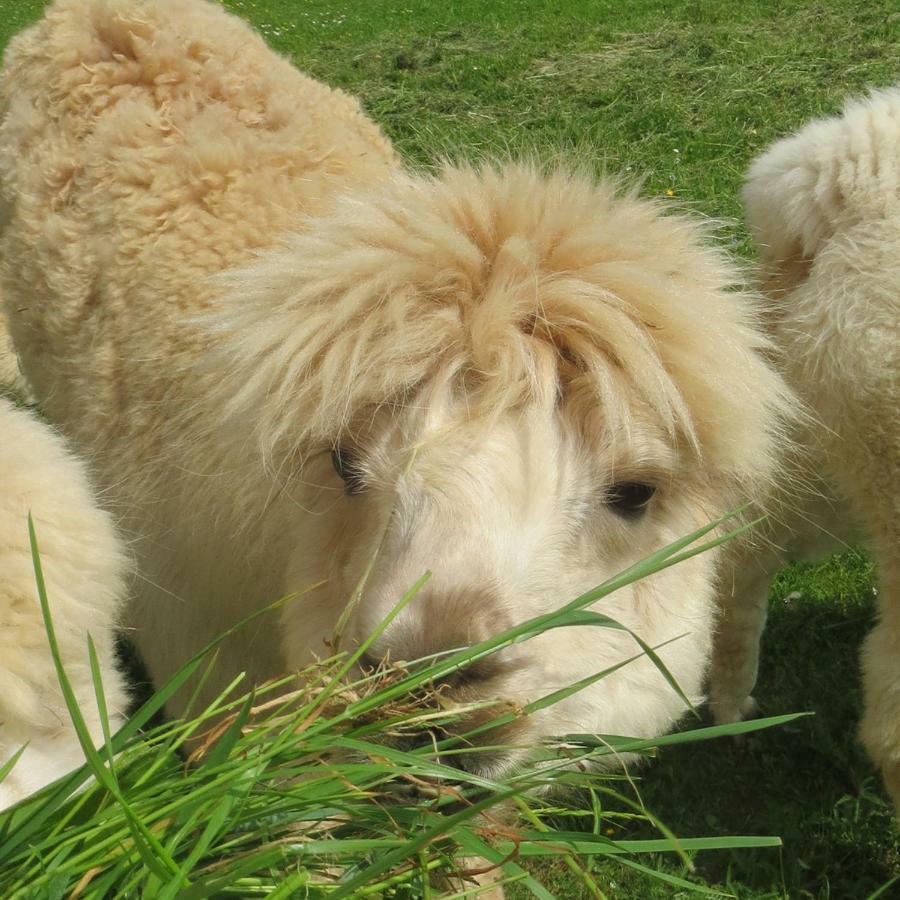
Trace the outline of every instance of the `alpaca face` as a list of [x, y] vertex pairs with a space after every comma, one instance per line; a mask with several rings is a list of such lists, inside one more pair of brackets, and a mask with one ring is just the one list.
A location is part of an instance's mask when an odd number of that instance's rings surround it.
[[[304, 523], [287, 588], [295, 589], [325, 576], [328, 583], [310, 597], [288, 607], [285, 625], [288, 663], [298, 665], [325, 649], [335, 623], [374, 555], [376, 560], [343, 639], [343, 648], [357, 646], [380, 624], [412, 584], [428, 571], [431, 579], [368, 652], [371, 659], [409, 660], [470, 645], [559, 607], [647, 554], [708, 520], [710, 507], [691, 485], [691, 473], [678, 472], [676, 455], [649, 423], [636, 416], [631, 436], [591, 447], [563, 406], [506, 413], [492, 422], [465, 422], [464, 411], [449, 404], [443, 409], [430, 408], [425, 422], [381, 421], [367, 437], [343, 444], [338, 455], [324, 454], [307, 468]], [[496, 700], [522, 705], [641, 653], [629, 634], [602, 627], [556, 629], [485, 660], [448, 688], [449, 695], [465, 701]], [[688, 694], [698, 692], [710, 633], [709, 560], [700, 559], [613, 594], [595, 606], [654, 645], [678, 637], [662, 654]], [[500, 736], [487, 734], [487, 742], [522, 743], [542, 735], [592, 730], [639, 735], [656, 733], [681, 712], [683, 704], [649, 660], [640, 659], [577, 695]], [[491, 772], [510, 760], [471, 753], [465, 764]]]
[[[325, 580], [325, 586], [287, 608], [281, 631], [289, 667], [329, 651], [334, 626], [353, 597], [343, 647], [361, 644], [425, 571], [433, 576], [370, 651], [373, 658], [411, 659], [463, 646], [559, 607], [645, 556], [752, 497], [773, 471], [779, 427], [789, 402], [781, 382], [764, 360], [751, 296], [730, 290], [733, 272], [691, 221], [577, 176], [514, 165], [497, 169], [449, 168], [432, 178], [400, 175], [373, 193], [339, 199], [331, 212], [284, 246], [221, 279], [223, 315], [214, 315], [224, 371], [232, 373], [223, 403], [244, 447], [253, 433], [272, 472], [301, 470], [264, 494], [284, 499], [273, 515], [288, 557], [286, 593]], [[708, 554], [605, 599], [596, 607], [655, 646], [672, 640], [661, 655], [686, 693], [696, 695], [709, 652], [711, 558]], [[623, 662], [640, 651], [628, 632], [584, 627], [556, 630], [505, 651], [455, 685], [460, 696], [528, 703]], [[683, 701], [646, 657], [528, 720], [504, 739], [533, 745], [535, 736], [590, 731], [647, 736], [665, 731], [684, 709]]]

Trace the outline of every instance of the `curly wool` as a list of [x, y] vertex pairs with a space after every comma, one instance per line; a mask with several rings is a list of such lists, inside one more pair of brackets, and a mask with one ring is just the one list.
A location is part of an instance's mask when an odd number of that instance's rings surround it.
[[338, 440], [360, 412], [387, 402], [400, 405], [428, 383], [453, 384], [466, 393], [473, 418], [562, 395], [588, 419], [592, 409], [602, 409], [605, 432], [626, 434], [637, 403], [649, 409], [674, 442], [731, 480], [735, 495], [754, 492], [771, 471], [778, 428], [743, 428], [741, 422], [774, 422], [787, 399], [776, 374], [758, 359], [769, 346], [757, 327], [758, 308], [751, 295], [731, 292], [738, 280], [733, 266], [707, 242], [703, 224], [684, 216], [662, 215], [662, 207], [576, 173], [515, 165], [447, 168], [432, 177], [397, 174], [376, 190], [340, 197], [334, 208], [244, 268], [228, 271], [217, 281], [224, 293], [214, 312], [226, 371], [224, 405], [239, 422], [253, 418], [266, 453], [310, 450]]
[[116, 669], [113, 636], [124, 594], [128, 562], [109, 516], [99, 509], [83, 466], [51, 428], [11, 403], [0, 398], [0, 665], [0, 767], [25, 744], [26, 750], [0, 786], [0, 810], [84, 763], [80, 744], [67, 709], [50, 650], [38, 598], [28, 528], [28, 515], [33, 517], [47, 593], [61, 658], [91, 736], [98, 745], [104, 740], [88, 652], [88, 634], [93, 638], [113, 729], [122, 721], [127, 701], [123, 679]]

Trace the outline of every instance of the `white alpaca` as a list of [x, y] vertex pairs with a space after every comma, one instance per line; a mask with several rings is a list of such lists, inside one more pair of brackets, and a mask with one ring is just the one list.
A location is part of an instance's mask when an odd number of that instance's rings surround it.
[[[377, 547], [379, 555], [345, 633], [346, 646], [362, 639], [427, 568], [434, 576], [373, 651], [405, 659], [460, 646], [561, 605], [647, 554], [732, 508], [772, 478], [788, 394], [766, 356], [752, 293], [731, 290], [737, 275], [696, 222], [585, 176], [518, 165], [445, 168], [435, 176], [409, 175], [355, 101], [300, 74], [241, 22], [202, 0], [56, 0], [40, 23], [9, 44], [0, 91], [0, 190], [9, 218], [0, 240], [0, 277], [17, 349], [41, 407], [92, 460], [132, 542], [142, 578], [129, 625], [154, 678], [163, 679], [227, 625], [283, 595], [324, 579], [324, 586], [256, 622], [223, 646], [202, 702], [242, 670], [255, 682], [321, 655]], [[716, 556], [710, 553], [612, 595], [600, 608], [656, 646], [686, 693], [698, 698], [710, 648]], [[575, 731], [657, 736], [682, 715], [684, 703], [651, 662], [643, 658], [534, 717], [504, 737], [532, 747], [537, 736]], [[464, 692], [523, 703], [624, 660], [638, 651], [624, 632], [584, 627], [553, 630], [481, 668]], [[472, 765], [491, 772], [510, 760], [473, 754]]]
[[900, 448], [900, 395], [898, 355], [900, 324], [900, 88], [848, 103], [840, 117], [815, 121], [793, 136], [776, 143], [751, 166], [744, 193], [749, 223], [761, 251], [764, 289], [773, 298], [772, 329], [783, 358], [787, 378], [819, 420], [797, 437], [805, 452], [791, 473], [797, 484], [813, 486], [808, 499], [797, 505], [798, 489], [787, 503], [794, 509], [772, 537], [773, 548], [761, 555], [744, 550], [727, 584], [725, 614], [717, 644], [711, 691], [714, 713], [720, 721], [730, 721], [750, 711], [770, 579], [786, 559], [823, 555], [858, 532], [869, 540], [879, 568], [879, 621], [862, 650], [865, 704], [861, 735], [873, 761], [881, 768], [890, 794], [900, 810]]
[[89, 730], [97, 745], [103, 738], [88, 654], [88, 633], [94, 638], [113, 730], [121, 723], [127, 699], [114, 660], [113, 632], [124, 591], [125, 558], [108, 515], [97, 508], [83, 466], [70, 454], [61, 438], [31, 415], [0, 398], [0, 767], [27, 742], [27, 748], [9, 775], [0, 784], [0, 810], [8, 806], [85, 762], [58, 683], [39, 604], [27, 523], [28, 512], [33, 516], [51, 613], [63, 663]]

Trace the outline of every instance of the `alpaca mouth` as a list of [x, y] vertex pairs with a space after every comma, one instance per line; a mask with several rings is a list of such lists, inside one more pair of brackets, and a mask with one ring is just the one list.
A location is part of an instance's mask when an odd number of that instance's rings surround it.
[[521, 718], [521, 712], [512, 702], [499, 700], [486, 705], [474, 713], [468, 713], [448, 726], [431, 727], [406, 740], [404, 750], [422, 755], [443, 767], [474, 776], [475, 781], [486, 780], [493, 781], [507, 776], [521, 765], [533, 747], [534, 734]]

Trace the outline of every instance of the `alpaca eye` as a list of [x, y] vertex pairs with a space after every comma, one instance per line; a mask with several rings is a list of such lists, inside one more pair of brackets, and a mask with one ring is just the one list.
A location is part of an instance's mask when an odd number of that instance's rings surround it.
[[332, 464], [335, 471], [345, 483], [345, 489], [347, 494], [356, 494], [361, 492], [365, 486], [357, 458], [349, 451], [344, 448], [338, 447], [331, 451]]
[[656, 491], [655, 486], [637, 482], [620, 482], [612, 485], [607, 493], [605, 502], [614, 512], [623, 517], [635, 517], [644, 512]]

